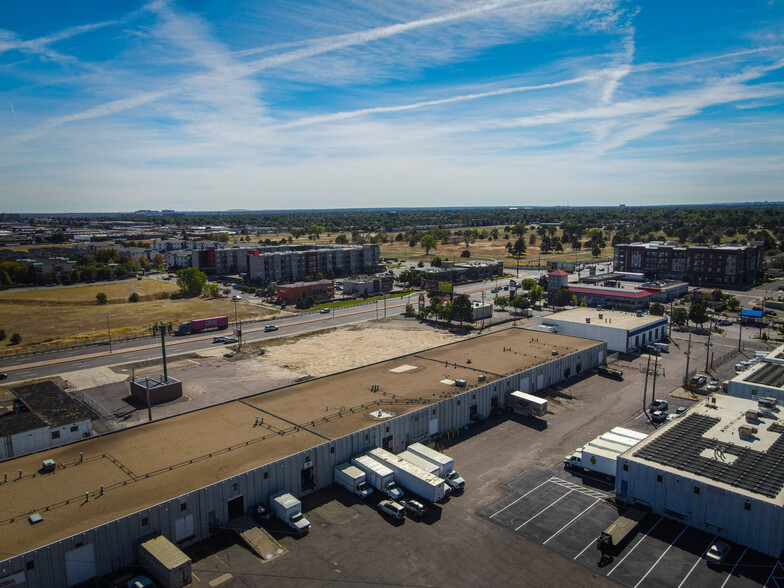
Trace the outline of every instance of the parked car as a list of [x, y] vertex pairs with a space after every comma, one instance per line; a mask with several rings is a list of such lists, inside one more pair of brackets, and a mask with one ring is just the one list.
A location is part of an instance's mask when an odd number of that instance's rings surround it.
[[713, 564], [718, 565], [723, 563], [729, 553], [731, 548], [727, 543], [720, 541], [715, 541], [706, 553], [705, 557], [709, 564]]
[[683, 406], [679, 406], [676, 411], [676, 414], [680, 415], [684, 413], [688, 408], [688, 407]]
[[424, 516], [428, 510], [426, 506], [420, 502], [416, 500], [412, 499], [408, 499], [404, 500], [401, 500], [399, 504], [401, 504], [408, 513], [419, 517]]
[[225, 343], [226, 337], [227, 336], [217, 336], [213, 337], [213, 343]]
[[278, 327], [274, 325], [266, 325], [264, 331], [265, 329], [265, 332], [277, 331], [278, 329]]
[[731, 321], [727, 319], [723, 319], [719, 321], [719, 325], [722, 326], [730, 326], [733, 324], [732, 321]]
[[669, 406], [667, 400], [655, 399], [648, 407], [649, 411], [653, 413], [657, 411], [667, 412]]
[[242, 299], [243, 298], [239, 295], [236, 295], [236, 294], [232, 296], [232, 300], [235, 301], [241, 301]]
[[328, 314], [331, 312], [330, 308], [324, 308], [319, 311], [321, 315], [322, 314]]
[[378, 505], [379, 511], [391, 517], [396, 519], [400, 519], [404, 518], [405, 508], [398, 503], [394, 501], [390, 500], [382, 500]]
[[499, 292], [499, 288], [497, 287], [495, 287], [491, 289], [491, 293], [497, 293]]
[[652, 422], [657, 423], [661, 423], [667, 420], [668, 416], [666, 411], [658, 410], [652, 412], [651, 417]]
[[701, 387], [706, 384], [707, 380], [707, 376], [700, 374], [693, 376], [690, 382], [693, 386], [700, 387]]
[[127, 588], [153, 588], [156, 586], [151, 579], [145, 576], [141, 575], [133, 578], [127, 582]]
[[720, 383], [716, 380], [711, 380], [708, 384], [706, 388], [707, 392], [714, 392], [718, 391], [720, 387]]
[[238, 342], [238, 338], [233, 336], [225, 336], [224, 339], [223, 343], [228, 344], [236, 343]]

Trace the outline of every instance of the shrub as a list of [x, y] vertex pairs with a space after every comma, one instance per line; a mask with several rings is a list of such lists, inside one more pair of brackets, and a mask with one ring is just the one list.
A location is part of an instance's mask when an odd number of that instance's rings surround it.
[[18, 332], [14, 332], [16, 333], [13, 333], [10, 339], [10, 343], [13, 345], [17, 345], [21, 342], [22, 338], [20, 334]]
[[104, 292], [100, 292], [96, 294], [96, 300], [98, 305], [103, 305], [107, 304], [108, 299], [106, 294]]
[[132, 292], [127, 300], [131, 303], [135, 303], [139, 302], [140, 298], [139, 294], [136, 292]]
[[0, 329], [0, 341], [5, 340], [6, 336], [6, 333], [4, 329]]

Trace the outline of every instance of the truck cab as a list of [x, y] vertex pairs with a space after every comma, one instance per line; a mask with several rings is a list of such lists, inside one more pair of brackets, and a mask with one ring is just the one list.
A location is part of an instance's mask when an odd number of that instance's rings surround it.
[[447, 485], [454, 491], [460, 491], [464, 490], [465, 486], [465, 480], [454, 470], [448, 473], [444, 479]]
[[384, 486], [384, 492], [391, 498], [395, 501], [402, 499], [404, 495], [402, 489], [398, 486], [396, 482], [393, 481], [388, 483]]

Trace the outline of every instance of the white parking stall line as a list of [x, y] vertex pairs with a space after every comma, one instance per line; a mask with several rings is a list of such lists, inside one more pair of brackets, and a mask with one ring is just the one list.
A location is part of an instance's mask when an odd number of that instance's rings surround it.
[[708, 550], [713, 543], [717, 538], [715, 534], [709, 542], [707, 546], [702, 554], [695, 562], [689, 571], [678, 586], [677, 588], [682, 588], [683, 584], [685, 583], [687, 579], [696, 567], [699, 562], [704, 558]]
[[[777, 568], [781, 565], [779, 561], [776, 561], [770, 574], [768, 578], [763, 586], [767, 587]], [[778, 582], [776, 582], [777, 587], [778, 586]], [[784, 566], [781, 567], [784, 569]]]
[[734, 572], [738, 565], [745, 555], [748, 549], [749, 548], [745, 548], [740, 557], [735, 564], [727, 577], [723, 583], [722, 583], [720, 588], [723, 588], [732, 576]]
[[618, 566], [622, 564], [625, 560], [648, 535], [648, 533], [652, 532], [656, 527], [663, 519], [660, 517], [647, 533], [643, 534], [639, 540], [627, 553], [607, 574], [608, 577]]
[[525, 494], [521, 496], [508, 505], [504, 507], [489, 517], [491, 519], [502, 512], [509, 508], [533, 492], [548, 483], [551, 480], [547, 480], [534, 488]]
[[645, 579], [650, 573], [658, 564], [666, 554], [675, 544], [678, 540], [689, 527], [684, 525], [684, 528], [675, 539], [673, 542], [668, 545], [668, 546], [655, 562], [638, 582], [634, 588], [638, 588], [639, 586]]
[[552, 535], [545, 541], [544, 540], [543, 545], [547, 544], [548, 542], [559, 534], [568, 527], [575, 521], [579, 518], [600, 501], [598, 499], [590, 505], [581, 512], [562, 527], [558, 531]]
[[517, 531], [524, 526], [530, 522], [544, 512], [553, 506], [572, 492], [574, 490], [570, 490], [546, 507], [531, 517], [523, 523], [516, 528], [515, 527], [515, 531]]
[[590, 547], [595, 544], [597, 540], [595, 538], [572, 559], [575, 560], [579, 557]]

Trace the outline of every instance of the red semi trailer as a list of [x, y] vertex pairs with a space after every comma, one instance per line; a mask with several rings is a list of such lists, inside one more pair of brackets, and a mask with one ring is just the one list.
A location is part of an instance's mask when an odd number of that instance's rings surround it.
[[195, 319], [181, 323], [173, 333], [175, 335], [185, 335], [198, 333], [210, 330], [219, 330], [226, 329], [229, 323], [227, 316], [223, 316], [217, 317], [199, 319]]

